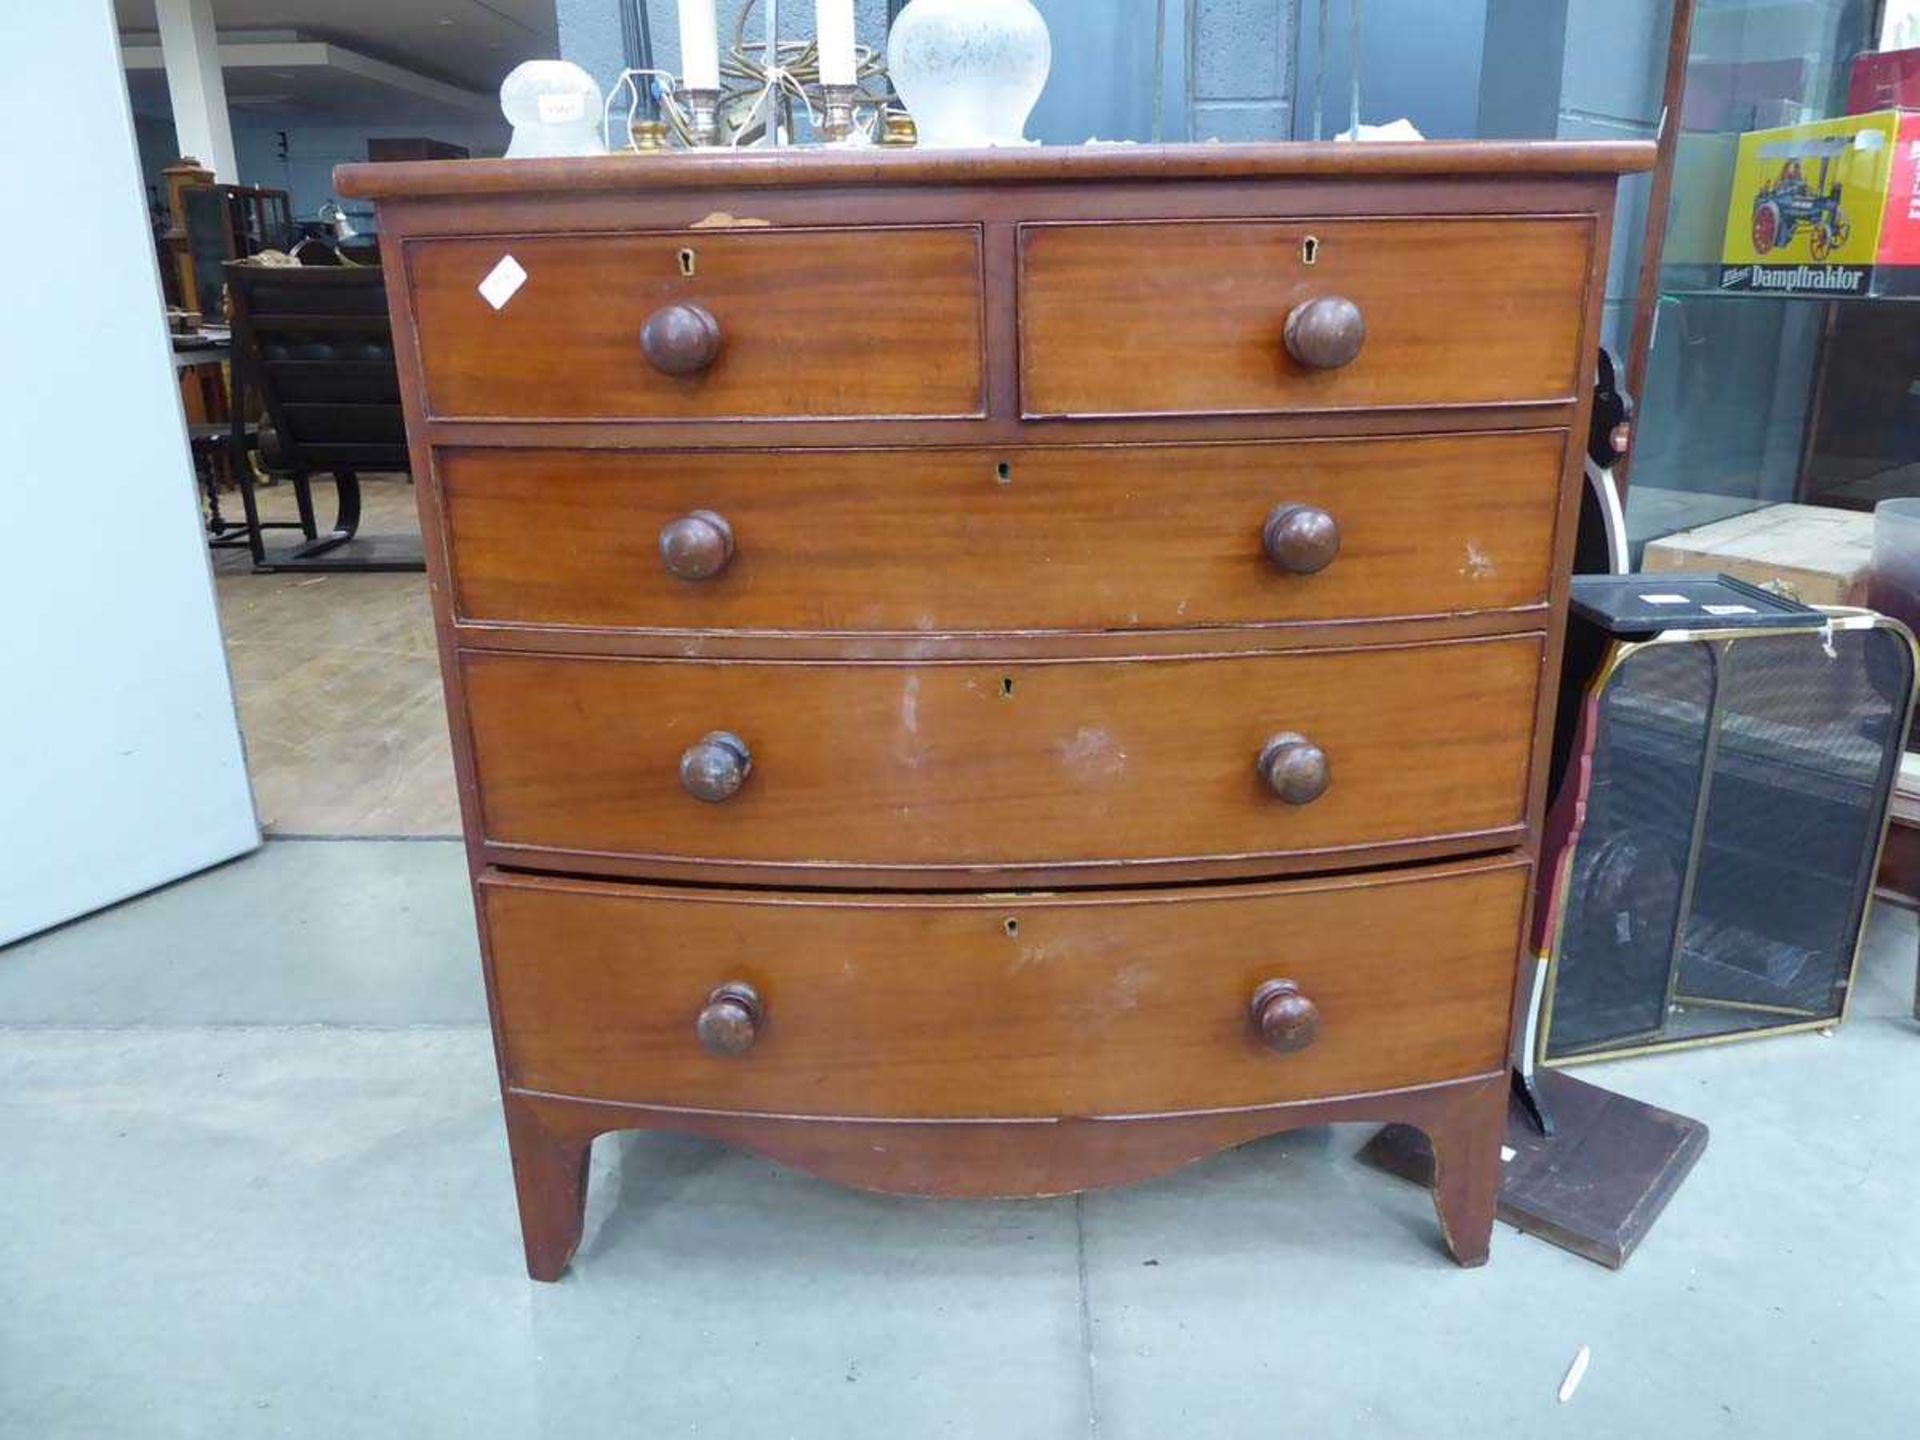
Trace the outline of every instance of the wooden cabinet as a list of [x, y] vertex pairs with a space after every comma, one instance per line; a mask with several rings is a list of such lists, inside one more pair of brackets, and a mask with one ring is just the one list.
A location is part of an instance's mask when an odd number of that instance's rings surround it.
[[1616, 175], [1648, 165], [1648, 146], [1430, 144], [920, 153], [858, 151], [347, 167], [341, 192], [378, 199], [529, 1268], [556, 1277], [579, 1239], [589, 1142], [608, 1129], [669, 1126], [715, 1136], [851, 1184], [924, 1195], [1046, 1194], [1142, 1178], [1268, 1132], [1328, 1120], [1410, 1120], [1435, 1140], [1443, 1233], [1463, 1264], [1486, 1258], [1569, 550]]

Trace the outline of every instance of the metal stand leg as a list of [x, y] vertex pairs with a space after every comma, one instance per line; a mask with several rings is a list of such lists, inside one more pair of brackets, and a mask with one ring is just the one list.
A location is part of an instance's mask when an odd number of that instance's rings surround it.
[[229, 452], [236, 456], [236, 469], [245, 519], [249, 550], [253, 564], [257, 569], [264, 561], [266, 552], [263, 526], [260, 517], [252, 467], [247, 458], [243, 439], [235, 438]]
[[311, 542], [319, 538], [309, 477], [305, 471], [294, 474], [292, 481], [301, 529], [307, 540]]
[[356, 471], [349, 469], [336, 469], [334, 473], [337, 491], [337, 503], [334, 533], [344, 540], [349, 540], [357, 533], [361, 511], [361, 494]]
[[1551, 1138], [1555, 1132], [1553, 1117], [1546, 1107], [1535, 1077], [1518, 1069], [1510, 1071], [1511, 1079], [1511, 1091], [1532, 1124], [1541, 1136]]

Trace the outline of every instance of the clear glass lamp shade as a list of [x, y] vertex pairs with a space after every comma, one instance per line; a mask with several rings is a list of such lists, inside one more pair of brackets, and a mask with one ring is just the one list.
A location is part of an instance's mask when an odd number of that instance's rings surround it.
[[888, 69], [894, 85], [913, 118], [922, 148], [963, 148], [1027, 144], [1023, 128], [1045, 85], [1051, 62], [1051, 42], [1045, 21], [1029, 0], [912, 0], [893, 23], [888, 42]]

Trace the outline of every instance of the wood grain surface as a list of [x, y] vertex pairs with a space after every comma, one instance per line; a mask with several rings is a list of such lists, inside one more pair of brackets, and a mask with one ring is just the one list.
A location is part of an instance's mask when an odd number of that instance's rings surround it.
[[[1465, 404], [1557, 399], [1574, 395], [1593, 362], [1580, 352], [1581, 312], [1595, 242], [1593, 221], [1581, 218], [1439, 218], [1028, 225], [1020, 233], [1021, 404], [1028, 417], [1232, 413]], [[1365, 318], [1366, 339], [1356, 359], [1335, 370], [1311, 370], [1290, 357], [1282, 336], [1294, 307], [1328, 295], [1352, 300]], [[1313, 264], [1303, 258], [1309, 238], [1317, 243]]]
[[[597, 1099], [768, 1113], [949, 1118], [1124, 1115], [1253, 1106], [1469, 1077], [1498, 1067], [1504, 1055], [1507, 997], [1529, 867], [1513, 858], [1373, 879], [1130, 894], [928, 900], [687, 892], [492, 877], [482, 886], [511, 1085]], [[1248, 1009], [1257, 986], [1268, 979], [1292, 979], [1320, 1012], [1317, 1037], [1301, 1051], [1280, 1055], [1263, 1044]], [[713, 988], [735, 980], [752, 985], [765, 1007], [759, 1038], [743, 1054], [718, 1057], [701, 1048], [695, 1023]]]
[[[714, 452], [441, 451], [437, 458], [454, 576], [456, 613], [464, 619], [521, 624], [662, 629], [913, 633], [1131, 630], [1455, 614], [1543, 604], [1547, 596], [1564, 432], [1537, 431], [1374, 441], [981, 450]], [[1339, 529], [1337, 558], [1313, 575], [1283, 574], [1261, 549], [1261, 528], [1270, 512], [1287, 503], [1322, 507]], [[659, 554], [661, 530], [695, 511], [716, 511], [731, 527], [736, 549], [719, 575], [692, 583], [670, 574]]]
[[334, 172], [341, 196], [389, 199], [474, 196], [505, 197], [562, 194], [582, 198], [601, 193], [855, 186], [870, 192], [892, 185], [974, 184], [1159, 180], [1251, 181], [1327, 177], [1469, 177], [1483, 179], [1514, 175], [1613, 175], [1648, 170], [1655, 156], [1654, 143], [1536, 141], [1476, 142], [1425, 141], [1408, 143], [1291, 143], [1052, 146], [953, 151], [807, 148], [778, 151], [715, 150], [585, 158], [341, 165]]
[[[1508, 827], [1522, 823], [1542, 641], [1536, 634], [1432, 646], [1215, 658], [1095, 662], [855, 664], [602, 660], [467, 651], [461, 659], [488, 840], [579, 851], [788, 864], [996, 867], [1335, 851]], [[1266, 741], [1283, 731], [1304, 734], [1327, 753], [1333, 782], [1312, 804], [1286, 805], [1263, 784], [1254, 767]], [[752, 777], [731, 801], [703, 804], [682, 790], [679, 765], [685, 750], [716, 729], [739, 735], [752, 754]]]
[[[419, 329], [428, 413], [440, 418], [521, 417], [649, 419], [870, 416], [971, 416], [983, 410], [981, 256], [977, 226], [846, 231], [748, 230], [706, 234], [527, 236], [415, 242], [405, 247]], [[709, 312], [721, 330], [718, 358], [699, 374], [664, 374], [642, 349], [642, 330], [656, 311], [689, 301]], [[527, 273], [523, 285], [497, 310], [478, 291], [479, 283], [508, 255]]]

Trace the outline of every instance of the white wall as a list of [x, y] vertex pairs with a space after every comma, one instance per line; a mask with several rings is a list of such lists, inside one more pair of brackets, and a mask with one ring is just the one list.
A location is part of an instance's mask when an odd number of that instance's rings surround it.
[[0, 581], [0, 936], [2, 943], [252, 849], [259, 840], [218, 626], [177, 386], [173, 372], [110, 0], [0, 4], [0, 175], [52, 185], [30, 208], [46, 223], [0, 224], [0, 309], [7, 346], [0, 354], [0, 488], [10, 529]]

